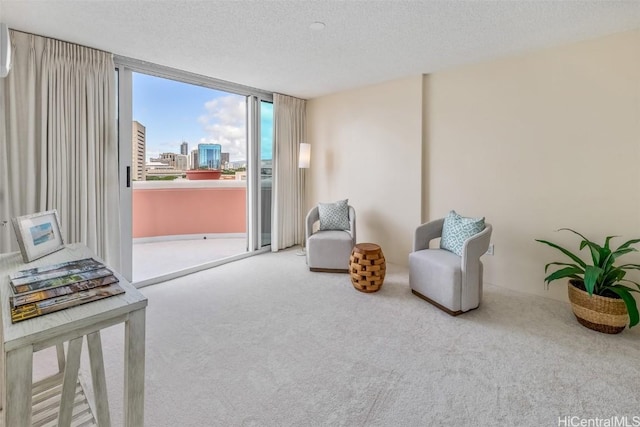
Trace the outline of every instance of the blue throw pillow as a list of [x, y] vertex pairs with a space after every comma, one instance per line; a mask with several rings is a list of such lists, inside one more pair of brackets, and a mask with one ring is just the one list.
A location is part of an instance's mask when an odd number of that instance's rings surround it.
[[464, 243], [466, 240], [485, 229], [485, 218], [473, 218], [463, 217], [452, 210], [445, 219], [439, 248], [447, 250], [461, 256]]
[[320, 230], [350, 230], [348, 199], [344, 199], [334, 203], [319, 203], [318, 205], [320, 226]]

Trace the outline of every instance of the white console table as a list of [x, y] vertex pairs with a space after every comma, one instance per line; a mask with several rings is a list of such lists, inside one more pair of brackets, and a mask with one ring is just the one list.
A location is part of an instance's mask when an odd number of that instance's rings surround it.
[[[10, 293], [9, 274], [20, 270], [90, 257], [98, 258], [82, 244], [71, 244], [62, 250], [30, 263], [23, 263], [20, 253], [0, 254], [0, 303], [1, 319], [0, 388], [4, 427], [30, 427], [34, 425], [47, 425], [70, 426], [77, 422], [109, 427], [110, 421], [100, 334], [101, 329], [124, 322], [125, 334], [124, 424], [128, 427], [142, 427], [144, 422], [145, 322], [146, 298], [120, 275], [116, 274], [126, 293], [12, 324], [10, 316], [9, 299]], [[78, 373], [82, 343], [86, 335], [88, 345], [93, 388], [95, 399], [95, 415], [89, 408], [81, 409], [76, 395], [83, 390], [78, 385]], [[32, 385], [33, 352], [52, 346], [58, 347], [60, 373]], [[57, 408], [39, 408], [45, 413], [36, 421], [36, 405], [44, 406], [42, 402], [55, 394], [60, 395], [52, 400], [60, 403]], [[66, 358], [62, 345], [68, 342]]]

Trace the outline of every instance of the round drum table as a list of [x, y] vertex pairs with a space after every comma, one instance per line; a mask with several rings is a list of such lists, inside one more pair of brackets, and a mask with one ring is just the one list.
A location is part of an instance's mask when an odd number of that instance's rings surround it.
[[350, 274], [352, 283], [355, 289], [368, 293], [378, 291], [382, 285], [384, 280], [386, 269], [385, 258], [379, 245], [371, 243], [359, 243], [354, 246], [350, 258]]

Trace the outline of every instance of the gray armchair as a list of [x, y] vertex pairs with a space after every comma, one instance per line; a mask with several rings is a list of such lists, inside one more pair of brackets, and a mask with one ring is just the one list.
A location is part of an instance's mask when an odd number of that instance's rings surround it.
[[413, 293], [448, 313], [455, 316], [478, 307], [482, 298], [483, 275], [483, 266], [479, 258], [487, 251], [490, 241], [492, 226], [487, 223], [484, 230], [465, 241], [461, 256], [443, 249], [429, 249], [429, 241], [441, 237], [444, 222], [443, 218], [423, 224], [416, 229], [414, 238], [413, 251], [409, 256], [409, 282]]
[[356, 242], [356, 217], [354, 208], [349, 205], [349, 220], [350, 230], [346, 231], [340, 230], [333, 230], [313, 231], [314, 224], [319, 221], [319, 211], [317, 206], [310, 210], [306, 218], [305, 230], [306, 242], [306, 251], [307, 263], [311, 271], [338, 272], [349, 273], [349, 260], [353, 247]]

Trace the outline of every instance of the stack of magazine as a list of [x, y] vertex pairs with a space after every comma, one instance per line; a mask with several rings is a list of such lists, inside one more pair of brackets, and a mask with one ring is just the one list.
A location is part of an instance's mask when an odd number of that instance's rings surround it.
[[113, 273], [101, 263], [92, 258], [88, 258], [54, 265], [19, 271], [10, 275], [11, 288], [13, 293], [10, 297], [11, 319], [14, 323], [82, 304], [121, 294], [125, 292], [118, 284], [118, 280]]

